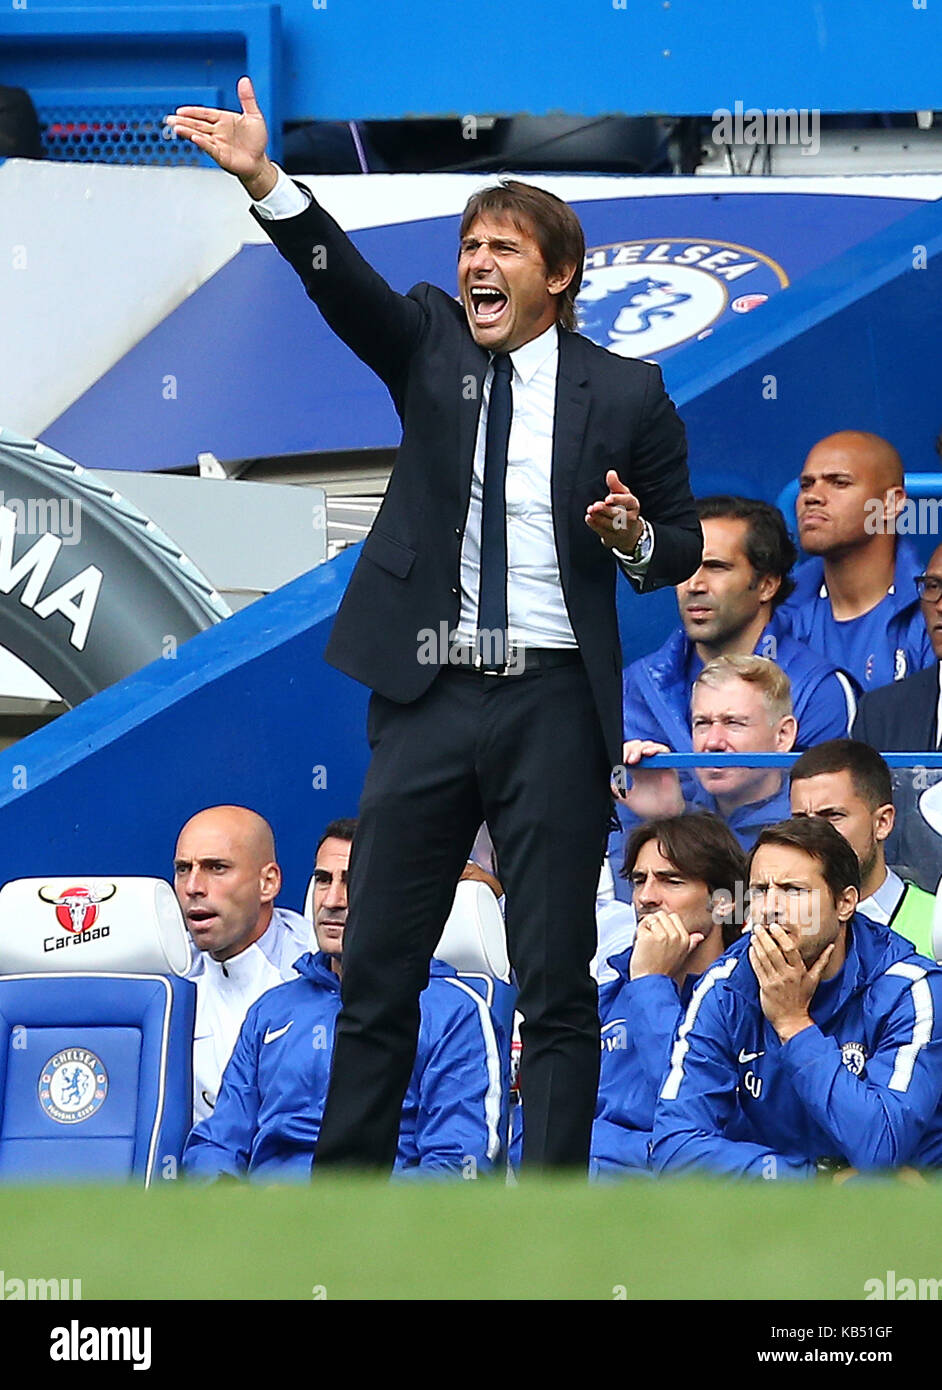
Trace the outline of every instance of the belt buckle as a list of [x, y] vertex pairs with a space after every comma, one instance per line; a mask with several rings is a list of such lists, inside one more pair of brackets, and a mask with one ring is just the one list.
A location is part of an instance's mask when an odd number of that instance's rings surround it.
[[479, 653], [475, 654], [474, 662], [475, 668], [487, 677], [506, 677], [519, 674], [523, 668], [516, 665], [516, 658], [518, 653], [524, 650], [521, 644], [517, 642], [508, 642], [506, 655], [510, 659], [505, 662], [501, 668], [489, 668], [484, 666], [483, 658]]

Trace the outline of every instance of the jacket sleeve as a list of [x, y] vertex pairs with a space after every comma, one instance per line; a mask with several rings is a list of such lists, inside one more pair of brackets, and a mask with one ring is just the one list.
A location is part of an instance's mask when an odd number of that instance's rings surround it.
[[504, 1084], [500, 1045], [493, 1019], [485, 1001], [465, 982], [449, 978], [441, 980], [442, 986], [462, 992], [455, 1008], [423, 1010], [418, 1055], [406, 1102], [414, 1115], [414, 1128], [411, 1145], [401, 1144], [396, 1169], [396, 1178], [435, 1175], [475, 1176], [491, 1170], [500, 1150], [500, 1118]]
[[660, 369], [651, 364], [640, 425], [632, 450], [630, 479], [626, 480], [639, 501], [641, 514], [651, 524], [654, 535], [654, 548], [650, 562], [641, 581], [625, 576], [636, 590], [645, 593], [669, 585], [675, 585], [689, 578], [699, 566], [702, 556], [703, 539], [689, 480], [685, 429], [664, 386]]
[[731, 1031], [728, 1007], [724, 1003], [715, 968], [707, 972], [696, 987], [671, 1051], [671, 1064], [656, 1104], [651, 1162], [656, 1172], [679, 1172], [703, 1169], [730, 1176], [775, 1179], [811, 1176], [815, 1166], [800, 1157], [781, 1155], [752, 1142], [726, 1138], [726, 1133], [735, 1117], [738, 1082], [737, 1056]]
[[794, 1036], [782, 1049], [781, 1060], [793, 1085], [815, 1121], [833, 1137], [836, 1152], [859, 1170], [899, 1167], [908, 1161], [938, 1107], [942, 1084], [942, 984], [914, 961], [902, 960], [891, 967], [869, 990], [868, 1007], [876, 1007], [889, 993], [891, 1001], [875, 1053], [866, 1060], [863, 1074], [857, 1077], [843, 1062], [840, 1044], [813, 1025]]
[[258, 1031], [255, 1023], [256, 1013], [254, 1008], [249, 1011], [223, 1075], [215, 1107], [211, 1114], [196, 1125], [188, 1136], [181, 1160], [183, 1172], [189, 1177], [210, 1180], [226, 1175], [242, 1177], [247, 1173], [254, 1139], [258, 1128], [259, 1097], [258, 1080]]
[[622, 1177], [638, 1173], [650, 1173], [649, 1153], [650, 1131], [631, 1129], [603, 1117], [595, 1117], [591, 1138], [589, 1172], [591, 1177]]
[[660, 724], [645, 695], [642, 682], [639, 678], [641, 662], [637, 660], [625, 669], [623, 676], [623, 718], [624, 736], [625, 740], [642, 739], [667, 743], [674, 746], [669, 735]]
[[427, 325], [427, 314], [415, 298], [399, 294], [368, 264], [333, 218], [312, 198], [308, 207], [293, 217], [275, 220], [262, 218], [253, 208], [249, 211], [301, 278], [308, 296], [317, 305], [331, 329], [385, 382], [398, 406], [407, 367]]
[[667, 976], [653, 975], [619, 984], [617, 991], [606, 986], [600, 994], [600, 1019], [602, 1026], [602, 1051], [599, 1089], [590, 1150], [590, 1172], [614, 1173], [623, 1168], [649, 1169], [648, 1149], [657, 1093], [668, 1065], [671, 1042], [681, 1011], [676, 985]]

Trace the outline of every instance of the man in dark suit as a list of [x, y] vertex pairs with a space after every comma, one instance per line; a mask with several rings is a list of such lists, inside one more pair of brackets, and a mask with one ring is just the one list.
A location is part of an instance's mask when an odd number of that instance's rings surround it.
[[[936, 659], [934, 663], [910, 676], [865, 694], [860, 702], [852, 731], [853, 737], [880, 752], [935, 752], [942, 749], [942, 623], [942, 545], [932, 553], [924, 574], [917, 576], [915, 582], [928, 638]], [[886, 845], [887, 858], [928, 893], [935, 891], [939, 875], [939, 840], [918, 809], [921, 794], [940, 777], [937, 769], [915, 768], [894, 770], [895, 825]]]
[[684, 433], [655, 366], [610, 355], [571, 330], [585, 246], [578, 220], [564, 202], [516, 182], [472, 197], [462, 220], [458, 270], [460, 302], [428, 283], [398, 295], [366, 264], [334, 220], [265, 156], [267, 133], [248, 78], [239, 83], [240, 114], [184, 106], [170, 123], [240, 179], [254, 201], [253, 211], [334, 330], [385, 381], [403, 424], [403, 437], [386, 496], [347, 589], [326, 653], [331, 662], [372, 689], [367, 731], [373, 755], [363, 792], [352, 864], [342, 1012], [317, 1164], [391, 1168], [401, 1105], [415, 1053], [419, 994], [478, 826], [487, 820], [506, 892], [508, 942], [523, 1014], [521, 1088], [527, 1107], [526, 1167], [586, 1167], [599, 1067], [599, 1022], [588, 965], [596, 946], [594, 905], [610, 806], [609, 775], [621, 752], [620, 652], [615, 605], [615, 552], [640, 592], [681, 581], [699, 564], [702, 539], [687, 477]]
[[932, 553], [925, 573], [916, 577], [915, 583], [928, 638], [936, 659], [934, 663], [910, 676], [867, 693], [861, 699], [853, 727], [853, 737], [881, 752], [936, 751], [942, 746], [942, 726], [939, 719], [940, 699], [940, 663], [942, 659], [942, 545]]

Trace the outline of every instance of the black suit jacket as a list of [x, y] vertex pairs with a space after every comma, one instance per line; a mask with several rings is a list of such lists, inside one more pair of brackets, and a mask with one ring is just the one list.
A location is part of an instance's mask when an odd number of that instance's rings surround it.
[[[470, 495], [477, 424], [489, 353], [473, 341], [462, 305], [437, 287], [422, 282], [404, 296], [394, 292], [361, 256], [333, 219], [313, 200], [305, 211], [288, 219], [272, 220], [253, 215], [296, 271], [330, 326], [386, 384], [402, 423], [403, 435], [387, 492], [342, 601], [325, 654], [333, 665], [395, 702], [410, 703], [425, 692], [440, 668], [418, 661], [423, 631], [453, 630], [460, 613], [460, 550]], [[587, 505], [607, 495], [606, 471], [613, 468], [636, 495], [655, 535], [654, 554], [641, 591], [684, 581], [701, 562], [702, 536], [689, 486], [685, 434], [656, 366], [610, 354], [581, 335], [560, 330], [551, 479], [552, 507], [561, 583], [571, 624], [590, 680], [611, 761], [622, 760], [621, 657], [615, 601], [616, 560], [584, 521]]]
[[901, 680], [867, 693], [861, 699], [853, 727], [853, 737], [882, 752], [936, 751], [936, 721], [939, 692], [938, 664], [934, 664]]

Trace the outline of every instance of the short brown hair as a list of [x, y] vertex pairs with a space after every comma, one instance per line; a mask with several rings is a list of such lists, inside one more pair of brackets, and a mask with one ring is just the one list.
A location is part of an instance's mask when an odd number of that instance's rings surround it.
[[520, 231], [532, 234], [538, 244], [549, 275], [560, 274], [569, 264], [575, 267], [567, 288], [557, 295], [557, 320], [562, 328], [574, 331], [576, 326], [575, 300], [581, 286], [585, 257], [585, 239], [579, 218], [564, 201], [543, 189], [512, 179], [502, 179], [500, 183], [477, 192], [469, 198], [463, 213], [458, 236], [463, 240], [474, 221], [482, 214], [508, 218]]
[[859, 894], [861, 885], [859, 860], [856, 853], [845, 838], [826, 820], [814, 816], [795, 818], [766, 827], [760, 833], [748, 857], [747, 872], [750, 879], [754, 858], [763, 845], [774, 845], [801, 850], [817, 862], [835, 904], [846, 888], [854, 887]]
[[[660, 852], [684, 877], [705, 883], [712, 898], [719, 894], [735, 902], [741, 902], [746, 860], [740, 845], [726, 823], [710, 812], [690, 812], [681, 815], [654, 819], [636, 827], [628, 841], [621, 875], [627, 878], [633, 871], [642, 846], [654, 840]], [[722, 932], [724, 948], [732, 944], [741, 935], [741, 924], [737, 924], [731, 915], [724, 915]]]
[[821, 775], [848, 772], [854, 793], [865, 803], [871, 812], [884, 805], [893, 804], [893, 791], [890, 770], [880, 753], [864, 743], [849, 739], [834, 739], [813, 746], [801, 754], [792, 767], [790, 777], [792, 783]]

